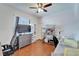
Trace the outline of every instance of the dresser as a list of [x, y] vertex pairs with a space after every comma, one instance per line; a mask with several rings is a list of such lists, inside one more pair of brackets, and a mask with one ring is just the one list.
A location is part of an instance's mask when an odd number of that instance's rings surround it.
[[24, 35], [20, 35], [19, 38], [19, 48], [21, 48], [29, 44], [31, 44], [32, 40], [32, 34], [22, 34]]

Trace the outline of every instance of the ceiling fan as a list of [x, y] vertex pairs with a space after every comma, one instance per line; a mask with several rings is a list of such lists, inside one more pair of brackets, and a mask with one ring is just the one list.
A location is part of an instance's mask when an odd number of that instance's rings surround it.
[[30, 7], [28, 8], [35, 9], [37, 10], [37, 14], [38, 13], [42, 11], [47, 12], [46, 8], [53, 5], [52, 4], [52, 3], [45, 4], [43, 3], [39, 3], [35, 4], [38, 5], [34, 7]]

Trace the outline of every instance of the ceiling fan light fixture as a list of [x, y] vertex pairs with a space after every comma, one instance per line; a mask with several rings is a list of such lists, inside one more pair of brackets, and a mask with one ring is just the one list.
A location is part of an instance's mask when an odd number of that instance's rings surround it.
[[38, 12], [42, 12], [43, 10], [44, 9], [38, 8]]
[[38, 3], [37, 2], [36, 7], [29, 7], [32, 9], [36, 9], [37, 13], [42, 12], [47, 12], [46, 8], [53, 5], [52, 4], [52, 3], [45, 4], [43, 3]]

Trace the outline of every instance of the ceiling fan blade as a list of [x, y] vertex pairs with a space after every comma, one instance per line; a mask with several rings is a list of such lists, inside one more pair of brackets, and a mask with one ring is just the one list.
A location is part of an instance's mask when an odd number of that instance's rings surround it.
[[37, 9], [37, 7], [28, 7], [32, 9]]
[[45, 12], [47, 12], [47, 10], [45, 9], [42, 10]]
[[44, 8], [51, 6], [52, 6], [52, 3], [51, 3], [44, 5]]

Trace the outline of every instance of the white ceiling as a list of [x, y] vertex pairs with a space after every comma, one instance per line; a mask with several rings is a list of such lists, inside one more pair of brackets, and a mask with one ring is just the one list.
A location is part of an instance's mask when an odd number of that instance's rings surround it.
[[28, 7], [35, 6], [36, 6], [36, 3], [7, 3], [9, 4], [5, 4], [7, 5], [14, 8], [22, 11], [36, 16], [42, 16], [42, 17], [54, 14], [58, 12], [65, 11], [63, 10], [71, 9], [72, 8], [74, 4], [62, 3], [53, 3], [53, 5], [49, 7], [45, 8], [49, 11], [48, 12], [44, 12], [36, 13], [36, 10], [32, 9], [31, 9]]

